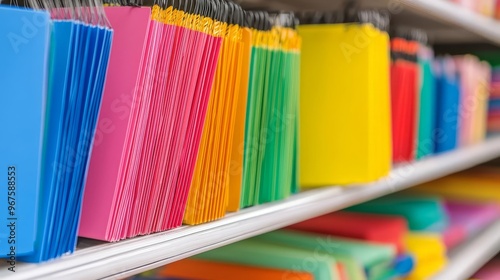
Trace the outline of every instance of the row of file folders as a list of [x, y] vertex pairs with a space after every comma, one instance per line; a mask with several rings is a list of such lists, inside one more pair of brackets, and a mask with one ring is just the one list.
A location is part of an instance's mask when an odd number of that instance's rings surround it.
[[[487, 194], [488, 184], [500, 183], [499, 167], [489, 169], [477, 169], [448, 178], [442, 181], [416, 187], [415, 190], [385, 197], [349, 208], [345, 210], [298, 223], [281, 230], [265, 234], [201, 254], [131, 278], [135, 280], [160, 279], [203, 279], [208, 280], [253, 279], [277, 280], [282, 279], [369, 280], [398, 279], [417, 280], [430, 279], [446, 267], [449, 261], [447, 253], [472, 238], [500, 217], [500, 201], [491, 199]], [[487, 271], [479, 272], [476, 279], [487, 280], [498, 274], [491, 266]], [[448, 180], [445, 187], [451, 191], [445, 195], [439, 195], [432, 193], [442, 182]], [[471, 190], [473, 185], [478, 195], [474, 198], [462, 194], [460, 190]], [[488, 173], [491, 179], [489, 183], [482, 179]], [[458, 182], [457, 178], [468, 178], [467, 183]]]
[[[9, 180], [0, 204], [0, 219], [15, 221], [16, 256], [25, 261], [40, 262], [74, 251], [78, 236], [108, 241], [113, 241], [170, 229], [186, 224], [194, 225], [223, 217], [226, 213], [263, 203], [284, 199], [303, 188], [374, 181], [388, 174], [393, 162], [410, 161], [481, 141], [485, 133], [491, 67], [472, 56], [434, 58], [431, 49], [411, 36], [389, 37], [387, 32], [368, 22], [296, 26], [293, 14], [270, 15], [264, 12], [245, 12], [233, 2], [212, 1], [231, 12], [226, 18], [210, 9], [187, 10], [171, 7], [97, 7], [98, 14], [75, 19], [71, 16], [95, 11], [88, 8], [76, 13], [54, 10], [50, 12], [0, 6], [0, 39], [0, 58], [8, 63], [0, 65], [0, 130], [12, 133], [0, 139], [0, 167]], [[8, 257], [10, 233], [1, 231], [0, 256]]]

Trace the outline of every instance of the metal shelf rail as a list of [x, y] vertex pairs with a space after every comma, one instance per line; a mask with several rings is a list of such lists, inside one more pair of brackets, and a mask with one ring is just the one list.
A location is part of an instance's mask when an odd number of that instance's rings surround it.
[[463, 280], [468, 279], [500, 251], [500, 221], [496, 221], [486, 229], [475, 237], [452, 251], [451, 250], [449, 263], [446, 268], [434, 277], [433, 280]]

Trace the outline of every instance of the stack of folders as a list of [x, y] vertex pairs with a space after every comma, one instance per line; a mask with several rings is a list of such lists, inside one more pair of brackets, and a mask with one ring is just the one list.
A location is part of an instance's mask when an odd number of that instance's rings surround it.
[[2, 87], [0, 95], [0, 130], [7, 132], [0, 140], [0, 168], [8, 180], [8, 190], [0, 201], [0, 208], [7, 210], [1, 212], [0, 218], [9, 222], [9, 230], [2, 230], [0, 236], [0, 257], [13, 257], [23, 261], [38, 262], [54, 258], [75, 250], [87, 167], [95, 131], [107, 69], [113, 32], [107, 24], [100, 7], [91, 7], [82, 3], [76, 6], [54, 8], [49, 5], [40, 7], [37, 3], [31, 2], [37, 10], [0, 5], [0, 61], [0, 83]]
[[[429, 61], [432, 60], [432, 55], [425, 44], [427, 39], [425, 33], [419, 30], [413, 29], [396, 29], [391, 41], [391, 83], [392, 117], [392, 127], [393, 161], [398, 162], [413, 161], [417, 155], [417, 146], [422, 149], [421, 156], [427, 155], [431, 152], [428, 148], [424, 149], [419, 144], [423, 145], [426, 137], [430, 136], [430, 132], [431, 122], [434, 111], [434, 100], [430, 99], [434, 97], [434, 93], [428, 84], [432, 83], [430, 76], [424, 76], [429, 73]], [[420, 131], [423, 135], [419, 135]], [[420, 140], [421, 136], [424, 140]]]
[[429, 155], [453, 150], [462, 147], [479, 143], [485, 138], [486, 130], [491, 69], [488, 63], [481, 61], [476, 57], [471, 55], [434, 57], [432, 50], [426, 44], [427, 40], [424, 32], [415, 29], [397, 28], [391, 41], [391, 52], [392, 56], [391, 75], [393, 158], [395, 162], [407, 162], [422, 158]]
[[500, 133], [500, 66], [493, 69], [491, 87], [491, 96], [489, 105], [488, 118], [488, 132], [493, 133]]
[[486, 135], [486, 126], [489, 95], [489, 87], [491, 76], [491, 67], [486, 62], [482, 62], [476, 57], [469, 55], [464, 56], [446, 57], [438, 59], [435, 64], [436, 77], [437, 81], [437, 112], [435, 140], [436, 147], [435, 152], [438, 153], [469, 145], [476, 144], [484, 139]]
[[431, 192], [450, 199], [468, 200], [482, 202], [488, 202], [493, 201], [499, 203], [500, 201], [500, 193], [498, 192], [498, 188], [500, 180], [500, 167], [478, 167], [473, 169], [454, 174], [428, 183], [423, 184], [411, 190], [412, 192], [421, 193], [429, 193]]
[[[155, 5], [151, 7], [106, 6], [105, 11], [115, 32], [108, 75], [90, 167], [84, 200], [80, 236], [109, 241], [113, 241], [170, 229], [186, 224], [198, 224], [223, 217], [227, 211], [236, 211], [243, 207], [285, 198], [297, 190], [297, 130], [300, 39], [294, 29], [296, 20], [292, 14], [269, 15], [263, 12], [244, 12], [241, 7], [229, 1], [206, 1], [201, 6], [188, 4], [185, 8], [169, 5]], [[217, 11], [231, 11], [226, 14]]]
[[419, 97], [418, 124], [416, 147], [416, 157], [418, 160], [434, 153], [436, 145], [434, 139], [435, 132], [436, 108], [437, 99], [436, 96], [436, 81], [433, 70], [434, 56], [433, 50], [425, 44], [421, 44], [418, 49], [417, 54], [417, 59], [419, 66], [420, 80], [418, 84]]
[[471, 55], [465, 55], [454, 57], [460, 79], [460, 86], [461, 92], [460, 96], [459, 121], [459, 128], [458, 143], [459, 147], [463, 147], [479, 143], [484, 140], [487, 130], [488, 101], [490, 97], [490, 88], [492, 73], [491, 67], [487, 62], [481, 61], [475, 56]]
[[481, 50], [474, 53], [476, 55], [481, 59], [486, 61], [493, 67], [491, 77], [490, 92], [490, 96], [488, 114], [487, 128], [488, 132], [492, 134], [496, 134], [500, 132], [500, 52], [493, 50]]
[[[234, 211], [241, 207], [245, 207], [267, 202], [283, 199], [298, 191], [297, 175], [298, 171], [298, 116], [301, 46], [301, 39], [293, 28], [297, 20], [286, 13], [273, 16], [263, 13], [259, 16], [264, 19], [264, 28], [258, 28], [257, 22], [252, 29], [249, 84], [247, 97], [246, 123], [242, 115], [240, 127], [245, 127], [244, 138], [237, 138], [233, 144], [233, 149], [230, 197], [233, 201], [229, 205], [229, 210]], [[250, 21], [258, 20], [259, 14], [250, 14]], [[240, 205], [238, 202], [240, 181], [242, 179]], [[242, 156], [244, 164], [240, 164]]]
[[415, 266], [408, 279], [427, 279], [438, 271], [443, 268], [447, 261], [446, 252], [446, 248], [441, 238], [440, 233], [445, 231], [449, 223], [449, 218], [444, 207], [443, 202], [440, 198], [433, 196], [421, 196], [421, 197], [397, 195], [393, 195], [351, 207], [347, 211], [359, 213], [367, 213], [402, 217], [406, 220], [409, 231], [404, 238], [404, 242], [406, 250], [411, 253], [415, 262]]
[[392, 65], [391, 72], [392, 118], [393, 144], [393, 157], [395, 162], [405, 162], [423, 158], [428, 155], [449, 151], [457, 148], [475, 144], [483, 140], [486, 134], [486, 121], [491, 70], [488, 64], [471, 55], [457, 56], [447, 56], [435, 59], [432, 51], [426, 44], [426, 35], [421, 31], [414, 29], [407, 29], [397, 28], [391, 42]]
[[500, 204], [486, 201], [479, 202], [465, 199], [449, 198], [435, 195], [431, 190], [416, 193], [392, 195], [354, 206], [344, 211], [329, 214], [292, 225], [285, 229], [265, 234], [204, 253], [189, 259], [183, 260], [143, 274], [134, 279], [304, 279], [402, 279], [415, 280], [428, 279], [441, 270], [447, 264], [447, 251], [466, 241], [493, 222], [500, 218]]
[[299, 33], [303, 39], [301, 70], [300, 121], [300, 185], [305, 188], [338, 184], [363, 183], [374, 181], [388, 174], [391, 167], [391, 135], [389, 57], [389, 36], [386, 31], [389, 21], [388, 17], [375, 11], [359, 11], [351, 23], [344, 23], [335, 17], [328, 17], [326, 13], [323, 18], [313, 15], [304, 19], [299, 27]]

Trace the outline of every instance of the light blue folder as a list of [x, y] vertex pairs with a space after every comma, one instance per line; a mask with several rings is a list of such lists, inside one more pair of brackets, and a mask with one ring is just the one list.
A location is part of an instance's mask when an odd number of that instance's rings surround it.
[[[37, 231], [37, 217], [40, 194], [44, 118], [47, 90], [49, 39], [50, 22], [48, 13], [4, 6], [0, 6], [0, 87], [0, 177], [3, 178], [0, 187], [0, 218], [2, 229], [0, 233], [0, 257], [5, 257], [13, 251], [17, 257], [33, 253]], [[7, 183], [8, 176], [11, 180], [11, 191], [9, 195]], [[12, 230], [6, 230], [6, 224], [14, 223]], [[14, 250], [10, 246], [15, 246]]]

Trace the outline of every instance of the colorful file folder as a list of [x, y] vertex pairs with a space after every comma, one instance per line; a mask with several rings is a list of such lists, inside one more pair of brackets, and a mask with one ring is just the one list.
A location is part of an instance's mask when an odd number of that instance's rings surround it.
[[407, 223], [404, 218], [395, 216], [370, 214], [366, 213], [334, 212], [330, 214], [304, 221], [293, 225], [289, 227], [290, 229], [308, 232], [331, 235], [336, 236], [363, 240], [376, 243], [389, 244], [396, 246], [398, 253], [404, 252], [404, 237], [408, 230]]
[[91, 158], [82, 211], [82, 218], [79, 232], [80, 236], [97, 239], [114, 240], [108, 230], [115, 221], [119, 208], [113, 204], [121, 205], [121, 198], [128, 194], [122, 186], [121, 173], [124, 168], [123, 158], [126, 154], [127, 145], [126, 136], [132, 121], [132, 110], [140, 101], [135, 94], [137, 79], [139, 73], [142, 56], [145, 50], [145, 42], [149, 27], [149, 19], [152, 11], [148, 8], [114, 7], [105, 9], [109, 21], [114, 29], [114, 43], [111, 51], [108, 77], [106, 81], [101, 109]]
[[[379, 30], [370, 24], [355, 24], [344, 24], [306, 25], [299, 26], [299, 33], [303, 38], [301, 70], [300, 121], [300, 185], [304, 188], [338, 184], [365, 183], [376, 180], [388, 174], [391, 167], [391, 131], [389, 73], [389, 39], [387, 33]], [[356, 40], [361, 36], [367, 36], [366, 44], [360, 46]]]
[[243, 47], [241, 56], [242, 58], [241, 64], [245, 66], [242, 70], [239, 83], [240, 92], [238, 94], [238, 102], [235, 119], [235, 128], [232, 141], [233, 142], [229, 169], [229, 193], [227, 210], [231, 212], [238, 211], [241, 207], [243, 176], [245, 132], [246, 117], [248, 101], [248, 92], [250, 69], [250, 64], [252, 48], [252, 29], [245, 27], [242, 31], [242, 39]]
[[433, 68], [434, 53], [430, 47], [420, 44], [418, 52], [418, 59], [420, 71], [420, 77], [419, 86], [420, 84], [419, 111], [417, 153], [417, 159], [420, 159], [434, 153], [435, 149], [434, 135], [435, 133], [436, 105], [436, 93], [435, 78]]
[[50, 36], [50, 18], [47, 12], [8, 7], [1, 5], [0, 11], [0, 61], [10, 67], [0, 67], [0, 128], [2, 135], [0, 142], [0, 171], [4, 179], [4, 188], [0, 202], [1, 210], [0, 217], [5, 224], [0, 232], [0, 257], [19, 257], [28, 255], [33, 253], [35, 249], [35, 240], [39, 232], [39, 226], [40, 220], [37, 214], [42, 204], [43, 144], [45, 133], [45, 119], [49, 70], [48, 61]]
[[315, 279], [310, 273], [298, 271], [291, 271], [267, 268], [252, 266], [246, 266], [219, 262], [215, 262], [196, 259], [186, 259], [168, 265], [158, 271], [157, 275], [160, 277], [177, 277], [185, 279], [223, 280], [231, 280], [235, 279], [244, 280], [253, 280], [257, 279], [268, 280], [281, 280], [284, 278], [290, 279], [311, 280]]
[[[238, 98], [245, 98], [240, 87], [246, 87], [240, 83], [242, 73], [248, 72], [249, 64], [249, 59], [243, 56], [249, 56], [250, 40], [243, 41], [243, 29], [237, 24], [221, 24], [222, 44], [210, 100], [208, 105], [206, 119], [200, 144], [200, 151], [197, 158], [187, 203], [187, 208], [183, 220], [187, 224], [196, 224], [214, 220], [223, 216], [227, 209], [229, 195], [230, 173], [230, 161], [233, 147], [236, 113], [239, 106]], [[238, 126], [244, 125], [240, 120]], [[237, 132], [241, 134], [241, 126]]]
[[457, 201], [449, 200], [444, 203], [449, 214], [451, 224], [460, 224], [465, 230], [468, 236], [472, 236], [489, 225], [500, 217], [500, 206], [496, 203], [479, 203], [463, 201]]
[[[297, 160], [299, 100], [299, 88], [301, 52], [301, 39], [292, 27], [296, 24], [293, 14], [277, 14], [277, 26], [271, 27], [266, 24], [256, 24], [252, 29], [252, 44], [246, 120], [245, 131], [242, 186], [241, 195], [241, 207], [246, 207], [272, 201], [283, 199], [298, 191], [297, 178], [298, 171]], [[255, 14], [249, 13], [256, 19], [261, 18], [265, 21], [271, 17], [268, 13]]]
[[409, 280], [418, 279], [427, 279], [437, 273], [444, 268], [447, 262], [446, 248], [439, 235], [424, 233], [411, 233], [406, 236], [405, 241], [407, 249], [414, 257], [415, 261], [415, 265], [414, 269], [408, 277]]
[[[8, 108], [4, 110], [27, 111], [18, 121], [28, 121], [22, 126], [25, 139], [17, 139], [16, 144], [12, 144], [7, 155], [15, 155], [17, 163], [10, 163], [13, 168], [22, 170], [31, 179], [25, 179], [32, 188], [29, 193], [18, 191], [20, 207], [17, 212], [26, 212], [23, 219], [19, 221], [18, 247], [16, 249], [19, 260], [27, 262], [39, 262], [49, 260], [74, 251], [76, 247], [82, 200], [89, 158], [94, 137], [97, 119], [100, 110], [102, 93], [105, 82], [113, 31], [99, 22], [92, 22], [89, 16], [97, 16], [98, 10], [88, 10], [84, 13], [89, 17], [78, 20], [72, 17], [74, 11], [69, 11], [69, 7], [54, 9], [44, 4], [38, 8], [45, 9], [50, 13], [1, 6], [2, 19], [14, 21], [8, 25], [20, 26], [10, 31], [7, 35], [12, 38], [10, 48], [3, 53], [16, 52], [7, 59], [19, 60], [15, 65], [24, 73], [18, 73], [10, 69], [8, 74], [3, 74], [9, 81], [5, 82], [7, 89], [13, 93], [12, 100], [7, 100]], [[30, 87], [25, 87], [25, 83], [15, 80], [10, 74], [21, 77], [28, 74]], [[15, 149], [17, 144], [23, 145], [23, 151], [31, 153], [31, 160]], [[16, 81], [20, 94], [14, 89], [9, 89], [10, 81]], [[15, 181], [17, 172], [12, 172], [11, 178]], [[10, 117], [15, 117], [17, 113], [11, 112]], [[35, 222], [28, 228], [26, 223]], [[27, 252], [26, 243], [31, 249]], [[24, 39], [18, 36], [23, 33]], [[15, 102], [23, 99], [22, 103]]]
[[[333, 257], [325, 256], [321, 259], [315, 258], [314, 251], [291, 248], [290, 247], [264, 243], [253, 240], [246, 240], [200, 254], [195, 258], [206, 260], [223, 262], [263, 267], [268, 268], [273, 268], [284, 269], [293, 274], [293, 271], [304, 271], [312, 274], [314, 279], [325, 280], [332, 280], [341, 279], [338, 268], [338, 263]], [[304, 265], [304, 260], [308, 259], [315, 260], [314, 266]]]
[[459, 146], [467, 146], [479, 143], [486, 137], [486, 127], [487, 109], [489, 97], [489, 87], [491, 80], [491, 68], [488, 63], [480, 61], [476, 56], [468, 55], [455, 57], [455, 61], [460, 79], [460, 87], [461, 91], [460, 100], [459, 131]]
[[448, 218], [442, 199], [435, 196], [414, 196], [397, 194], [384, 197], [367, 202], [348, 208], [347, 211], [368, 213], [403, 216], [407, 221], [409, 229], [413, 231], [423, 231], [442, 232], [448, 224]]
[[450, 199], [484, 202], [492, 202], [490, 201], [500, 202], [500, 194], [498, 191], [498, 187], [500, 179], [499, 167], [480, 167], [454, 174], [428, 183], [423, 184], [411, 189], [411, 192], [426, 193], [431, 193]]
[[[178, 22], [174, 19], [185, 12], [170, 7], [165, 9], [156, 5], [152, 8], [109, 7], [105, 10], [110, 16], [111, 25], [116, 28], [117, 37], [111, 54], [110, 79], [107, 84], [100, 124], [104, 132], [93, 155], [88, 190], [86, 194], [80, 235], [108, 241], [115, 241], [128, 237], [169, 229], [181, 225], [201, 137], [221, 43], [221, 38], [214, 35], [214, 23], [208, 18], [205, 24], [192, 25], [187, 21]], [[131, 67], [123, 67], [123, 62], [128, 60], [130, 51], [135, 53], [131, 56]], [[103, 165], [109, 165], [111, 173], [105, 175]], [[186, 17], [193, 18], [199, 15], [188, 13]], [[102, 177], [106, 177], [105, 186], [100, 181]], [[127, 82], [122, 81], [124, 75]], [[95, 216], [101, 217], [96, 221]]]
[[[361, 242], [355, 240], [322, 235], [309, 234], [290, 231], [276, 231], [258, 236], [252, 239], [272, 244], [286, 245], [288, 247], [310, 250], [312, 252], [320, 252], [328, 256], [332, 256], [340, 262], [344, 264], [349, 279], [376, 279], [386, 274], [395, 258], [396, 249], [390, 245], [373, 244]], [[366, 275], [360, 272], [360, 268], [364, 269]]]
[[434, 68], [436, 75], [437, 98], [436, 107], [436, 124], [435, 143], [436, 153], [440, 153], [453, 150], [458, 147], [459, 127], [460, 93], [460, 82], [456, 68], [456, 65], [452, 57], [444, 57], [435, 61]]
[[419, 67], [416, 61], [419, 44], [417, 41], [412, 41], [396, 37], [391, 40], [391, 53], [392, 59], [390, 72], [391, 76], [392, 133], [393, 157], [393, 162], [405, 162], [412, 161], [416, 158], [418, 140], [417, 139], [418, 125], [417, 112], [419, 101], [419, 90], [418, 82], [420, 79]]

